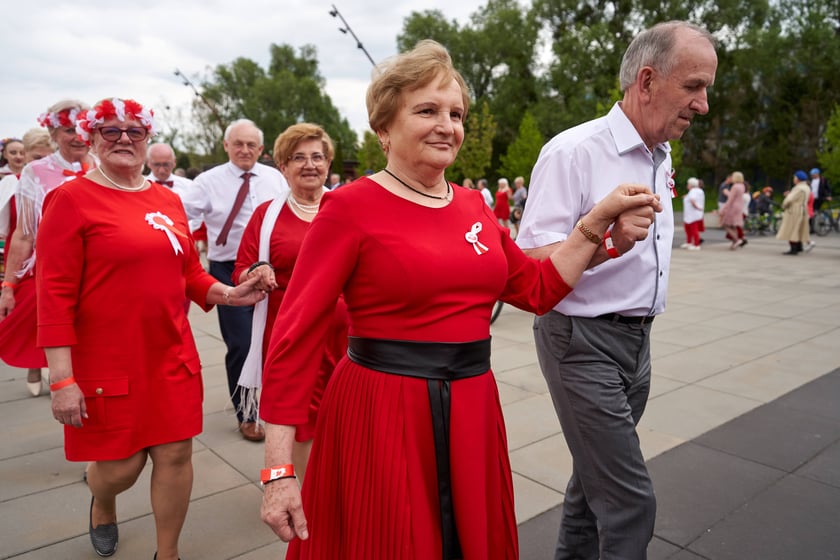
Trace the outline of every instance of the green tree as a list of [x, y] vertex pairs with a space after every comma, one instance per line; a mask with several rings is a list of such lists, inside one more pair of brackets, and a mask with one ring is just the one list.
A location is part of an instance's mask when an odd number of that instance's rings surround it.
[[503, 176], [513, 178], [520, 175], [524, 177], [526, 184], [530, 184], [530, 174], [544, 143], [544, 139], [537, 126], [536, 120], [530, 112], [526, 112], [519, 127], [518, 135], [508, 147], [506, 154], [500, 157], [501, 165], [498, 172]]
[[364, 132], [363, 140], [357, 154], [358, 166], [356, 170], [356, 176], [362, 176], [367, 170], [378, 171], [384, 168], [387, 163], [387, 159], [375, 133], [369, 130]]
[[324, 90], [325, 81], [318, 71], [317, 53], [314, 46], [306, 45], [298, 49], [298, 54], [291, 46], [271, 44], [269, 68], [263, 68], [248, 58], [239, 58], [228, 64], [217, 65], [201, 84], [202, 98], [194, 100], [193, 113], [198, 126], [193, 136], [193, 143], [218, 160], [223, 158], [222, 147], [222, 129], [230, 122], [239, 118], [250, 118], [264, 131], [267, 152], [271, 150], [275, 138], [290, 125], [300, 122], [311, 122], [322, 126], [333, 140], [336, 150], [333, 167], [336, 172], [341, 172], [343, 160], [355, 157], [357, 137], [346, 119], [341, 116]]
[[494, 118], [489, 109], [489, 104], [485, 102], [481, 106], [479, 110], [471, 112], [465, 124], [465, 138], [458, 156], [450, 168], [450, 180], [460, 182], [467, 177], [475, 179], [484, 176], [490, 168], [493, 150], [493, 139], [495, 135], [497, 126]]
[[818, 153], [818, 161], [821, 168], [822, 174], [826, 176], [831, 183], [840, 183], [840, 104], [837, 104], [828, 121], [823, 139], [822, 147]]

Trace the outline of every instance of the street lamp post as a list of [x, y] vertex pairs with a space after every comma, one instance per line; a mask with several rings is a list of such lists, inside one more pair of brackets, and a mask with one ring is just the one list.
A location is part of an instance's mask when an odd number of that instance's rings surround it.
[[361, 49], [373, 66], [377, 65], [376, 64], [361, 42], [352, 30], [347, 22], [340, 13], [333, 3], [331, 12], [329, 12], [332, 17], [336, 17], [340, 19], [344, 27], [339, 27], [339, 31], [345, 34], [350, 34], [357, 43], [357, 48]]

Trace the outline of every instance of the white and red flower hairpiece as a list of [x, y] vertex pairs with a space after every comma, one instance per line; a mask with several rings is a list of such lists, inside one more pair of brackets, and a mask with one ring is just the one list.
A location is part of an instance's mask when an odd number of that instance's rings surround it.
[[81, 111], [77, 106], [59, 111], [45, 112], [38, 117], [37, 121], [41, 126], [54, 129], [63, 127], [64, 128], [75, 127], [77, 117]]
[[107, 120], [115, 118], [123, 122], [130, 118], [140, 121], [148, 131], [150, 136], [154, 136], [157, 132], [154, 119], [154, 110], [144, 107], [135, 100], [114, 98], [102, 100], [90, 110], [80, 113], [76, 120], [76, 130], [79, 136], [89, 145], [93, 130]]

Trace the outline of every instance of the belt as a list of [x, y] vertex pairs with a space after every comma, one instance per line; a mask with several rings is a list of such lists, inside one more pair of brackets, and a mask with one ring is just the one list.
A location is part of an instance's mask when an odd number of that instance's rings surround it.
[[443, 560], [461, 559], [463, 555], [455, 522], [451, 480], [449, 441], [451, 381], [468, 378], [486, 373], [490, 368], [490, 338], [466, 343], [436, 343], [352, 337], [348, 338], [348, 356], [350, 360], [370, 369], [385, 373], [426, 379], [429, 398], [435, 449], [440, 509]]
[[625, 316], [615, 313], [610, 313], [593, 317], [596, 319], [604, 320], [616, 323], [636, 325], [645, 325], [653, 322], [655, 316]]

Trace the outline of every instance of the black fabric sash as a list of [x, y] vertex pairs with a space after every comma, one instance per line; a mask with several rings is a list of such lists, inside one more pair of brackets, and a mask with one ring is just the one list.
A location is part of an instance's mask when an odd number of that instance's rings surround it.
[[454, 516], [449, 449], [450, 401], [450, 382], [483, 374], [490, 370], [490, 338], [466, 343], [436, 343], [349, 337], [347, 357], [360, 365], [380, 372], [426, 379], [429, 396], [435, 446], [443, 548], [442, 560], [456, 560], [463, 557]]

